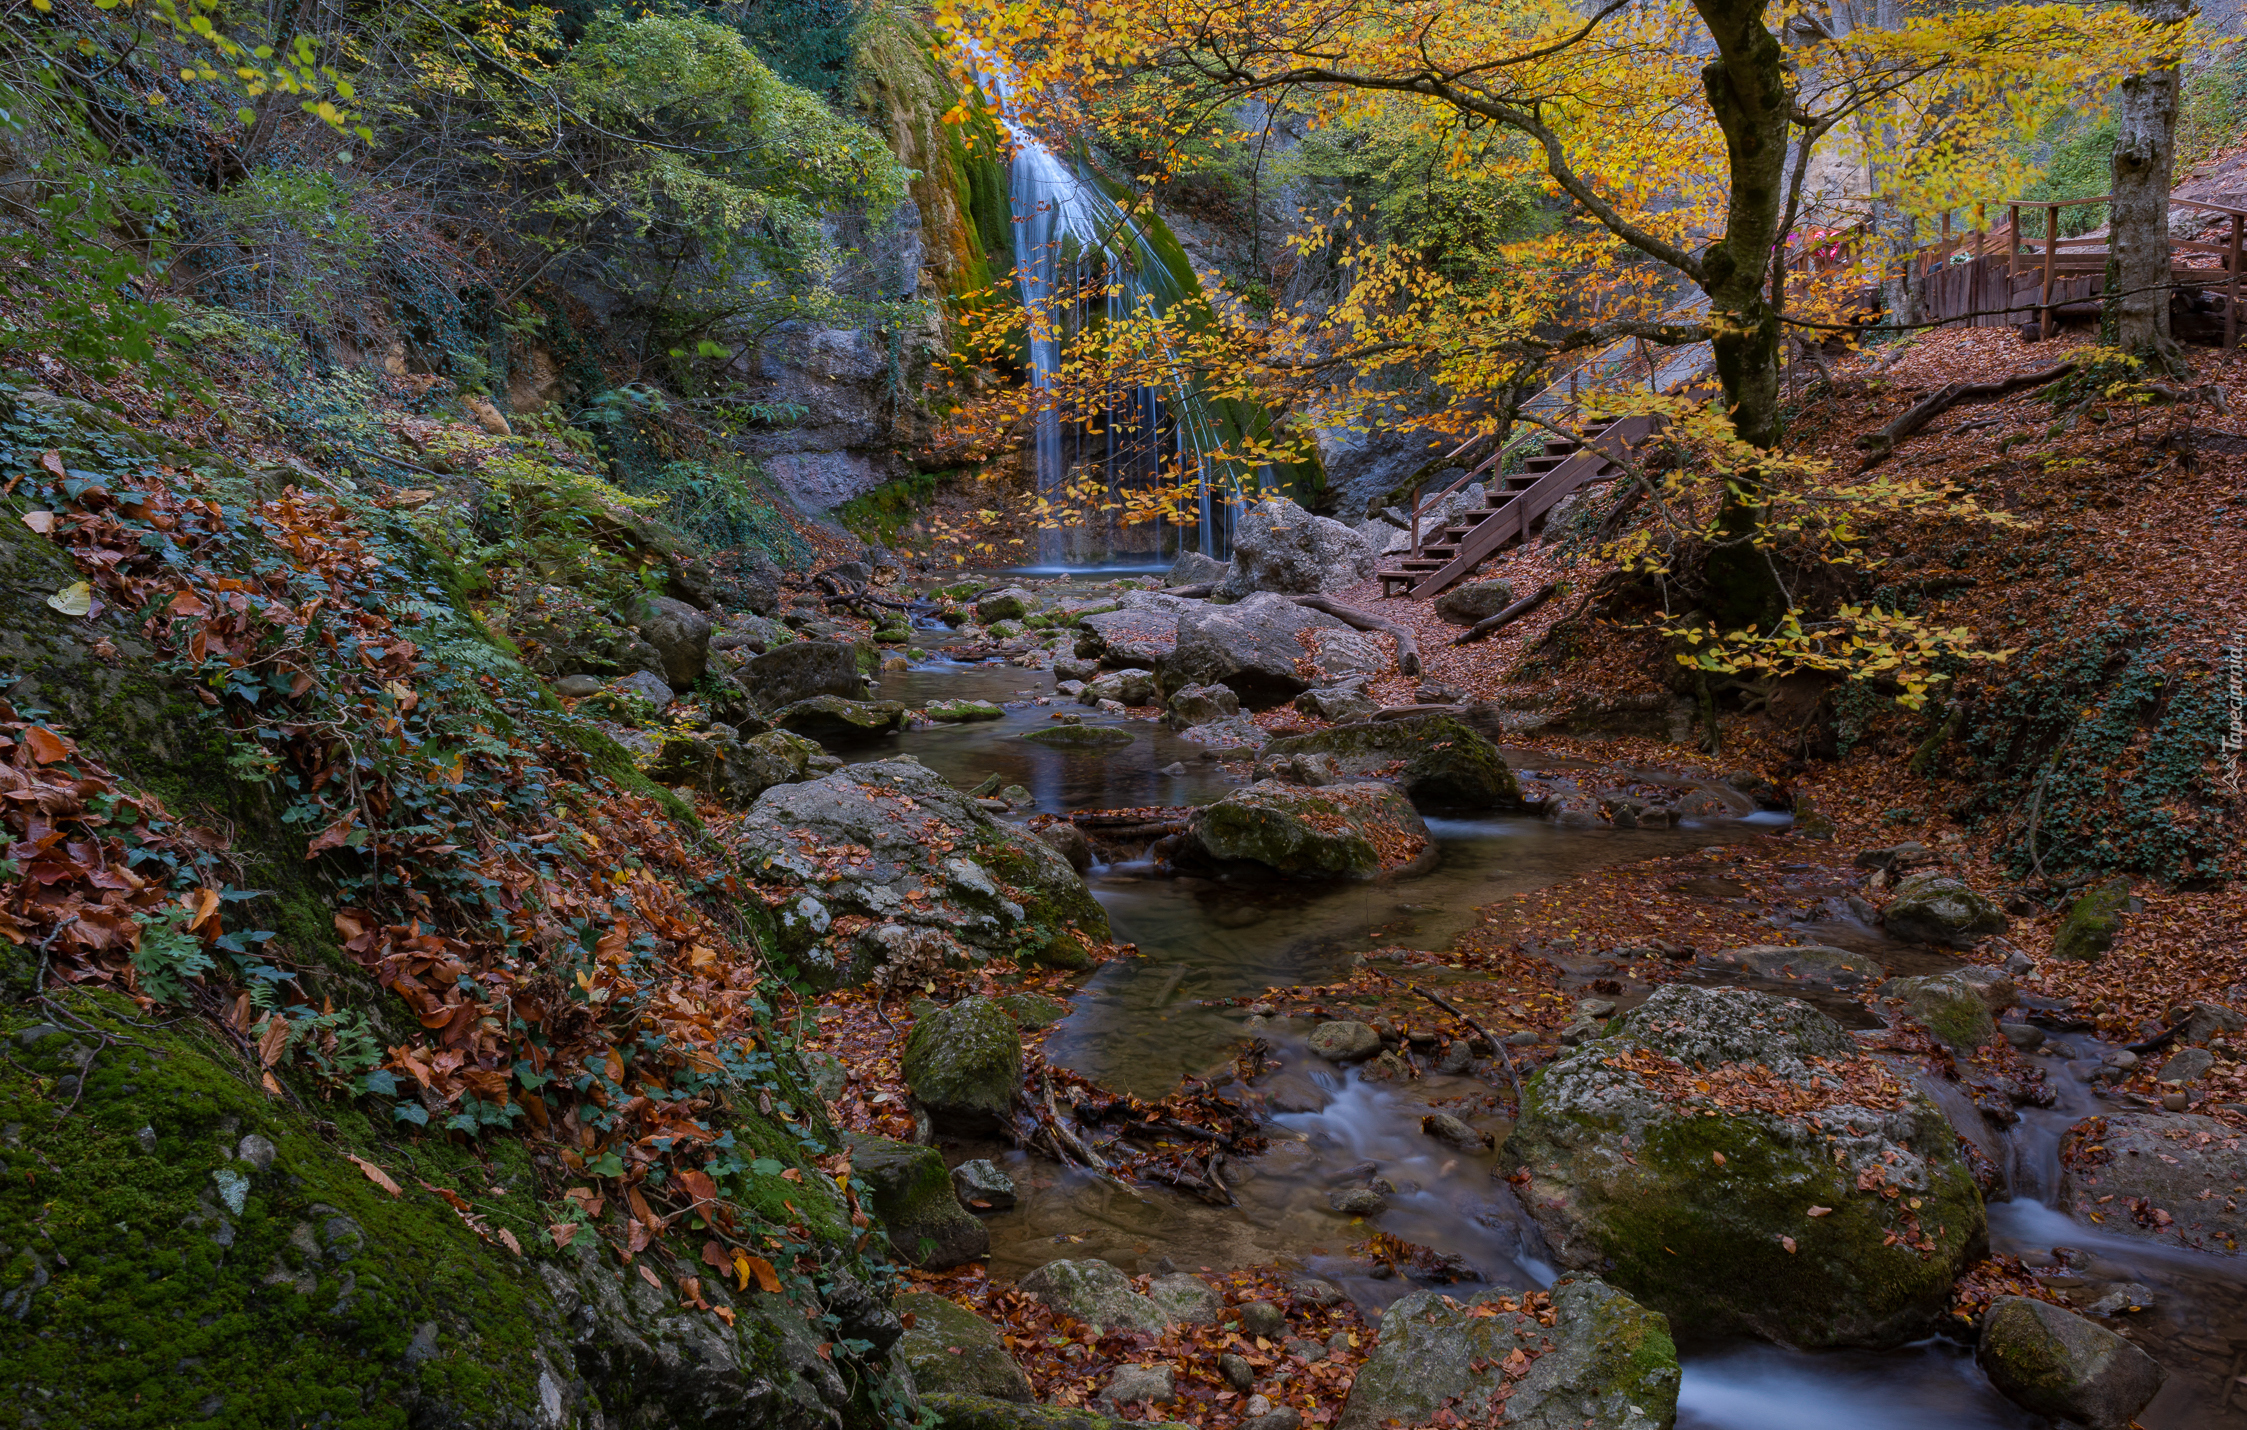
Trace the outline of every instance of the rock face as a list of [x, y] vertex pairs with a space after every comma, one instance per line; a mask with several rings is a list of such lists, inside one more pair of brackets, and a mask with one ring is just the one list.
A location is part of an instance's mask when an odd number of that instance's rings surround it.
[[1311, 654], [1300, 637], [1312, 630], [1348, 630], [1338, 619], [1297, 605], [1283, 596], [1262, 591], [1230, 606], [1196, 606], [1179, 613], [1175, 647], [1155, 664], [1158, 680], [1165, 692], [1193, 685], [1222, 684], [1232, 689], [1247, 708], [1261, 708], [1286, 702], [1312, 684], [1300, 667]]
[[1335, 785], [1317, 789], [1265, 779], [1195, 812], [1187, 836], [1204, 856], [1219, 861], [1248, 860], [1289, 875], [1358, 878], [1425, 872], [1437, 857], [1431, 834], [1411, 804], [1392, 786], [1369, 783]]
[[1893, 937], [1964, 948], [1984, 937], [2005, 932], [2009, 921], [1993, 902], [1953, 877], [1937, 874], [1922, 874], [1903, 880], [1883, 914], [1884, 927]]
[[1220, 592], [1235, 599], [1252, 593], [1311, 594], [1342, 589], [1372, 577], [1378, 553], [1351, 528], [1337, 521], [1315, 516], [1285, 497], [1271, 496], [1248, 506], [1237, 518], [1233, 538], [1233, 559]]
[[1841, 990], [1857, 988], [1881, 977], [1882, 969], [1875, 959], [1843, 949], [1817, 945], [1784, 946], [1763, 945], [1724, 950], [1698, 956], [1697, 967], [1771, 981], [1799, 982], [1814, 987]]
[[690, 688], [705, 670], [714, 626], [709, 616], [686, 601], [660, 596], [644, 598], [623, 613], [628, 623], [636, 627], [640, 637], [660, 652], [665, 680], [677, 691]]
[[[1595, 1277], [1569, 1277], [1556, 1282], [1551, 1293], [1555, 1322], [1549, 1329], [1519, 1310], [1492, 1310], [1503, 1303], [1499, 1292], [1486, 1292], [1463, 1304], [1432, 1290], [1412, 1293], [1392, 1304], [1382, 1318], [1378, 1346], [1358, 1372], [1338, 1424], [1339, 1430], [1377, 1430], [1390, 1424], [1425, 1425], [1439, 1407], [1451, 1402], [1458, 1417], [1476, 1423], [1502, 1402], [1505, 1425], [1533, 1430], [1668, 1430], [1675, 1422], [1681, 1373], [1668, 1321]], [[1507, 1363], [1516, 1354], [1534, 1357], [1517, 1380]]]
[[770, 712], [819, 696], [832, 696], [847, 700], [860, 700], [867, 690], [858, 670], [856, 651], [852, 646], [826, 641], [796, 641], [774, 648], [745, 662], [733, 675], [733, 680], [763, 711]]
[[962, 1264], [988, 1253], [990, 1243], [987, 1229], [959, 1203], [941, 1155], [937, 1150], [868, 1134], [844, 1133], [855, 1178], [870, 1191], [874, 1215], [879, 1218], [896, 1256], [921, 1269], [939, 1269]]
[[918, 1020], [907, 1040], [900, 1058], [900, 1069], [910, 1091], [939, 1127], [960, 1132], [993, 1132], [1008, 1125], [1023, 1060], [1022, 1041], [1013, 1015], [993, 999], [972, 997]]
[[1167, 1323], [1162, 1310], [1152, 1299], [1136, 1292], [1123, 1272], [1105, 1261], [1087, 1259], [1050, 1261], [1020, 1279], [1021, 1288], [1039, 1295], [1046, 1304], [1099, 1328], [1103, 1333], [1116, 1328], [1159, 1334]]
[[[817, 982], [845, 982], [894, 957], [929, 951], [970, 960], [1016, 951], [1021, 932], [1031, 924], [1057, 936], [1070, 927], [1096, 942], [1108, 937], [1107, 917], [1064, 857], [1039, 839], [993, 822], [970, 798], [918, 763], [890, 761], [858, 765], [821, 779], [777, 787], [760, 796], [736, 832], [737, 847], [745, 865], [767, 884], [802, 885], [806, 892], [779, 910], [781, 944]], [[841, 878], [830, 881], [829, 852], [850, 845], [868, 851], [860, 862], [840, 866]], [[833, 920], [850, 913], [875, 921], [853, 936], [835, 931]], [[1083, 956], [1082, 946], [1072, 941], [1045, 954]]]
[[2132, 898], [2127, 879], [2115, 879], [2095, 887], [2080, 896], [2074, 903], [2054, 938], [2052, 952], [2055, 957], [2083, 962], [2095, 962], [2110, 950], [2123, 924]]
[[1496, 614], [1512, 603], [1514, 597], [1511, 585], [1504, 580], [1492, 578], [1465, 582], [1444, 593], [1435, 600], [1433, 609], [1440, 618], [1453, 624], [1470, 625]]
[[1999, 1391], [2031, 1411], [2095, 1430], [2123, 1430], [2160, 1389], [2166, 1374], [2158, 1362], [2123, 1337], [2083, 1317], [2045, 1302], [2023, 1297], [2002, 1297], [1993, 1302], [1984, 1316], [1976, 1357]]
[[[2239, 1132], [2214, 1118], [2148, 1111], [2089, 1118], [2070, 1127], [2062, 1145], [2065, 1205], [2081, 1220], [2100, 1212], [2103, 1231], [2228, 1252], [2247, 1242], [2247, 1217], [2232, 1189], [2247, 1184], [2247, 1155]], [[2102, 1206], [2098, 1200], [2110, 1194], [2115, 1200]]]
[[1968, 1053], [1993, 1041], [1998, 1035], [1986, 1001], [1974, 985], [1954, 974], [1938, 974], [1887, 980], [1877, 989], [1878, 997], [1900, 1000], [1929, 1031], [1955, 1053]]
[[[1802, 1002], [1743, 990], [1669, 985], [1620, 1019], [1614, 1035], [1586, 1041], [1529, 1082], [1520, 1121], [1502, 1152], [1506, 1164], [1528, 1175], [1520, 1194], [1563, 1266], [1599, 1272], [1646, 1303], [1711, 1335], [1746, 1333], [1794, 1345], [1889, 1345], [1913, 1338], [1941, 1321], [1954, 1275], [1987, 1244], [1981, 1199], [1941, 1111], [1859, 1051], [1843, 1028]], [[1811, 1110], [1758, 1111], [1746, 1090], [1768, 1078], [1806, 1094]]]
[[1428, 805], [1461, 808], [1503, 808], [1520, 803], [1519, 785], [1496, 747], [1477, 731], [1451, 716], [1439, 714], [1351, 725], [1272, 740], [1263, 753], [1266, 759], [1299, 754], [1332, 754], [1346, 770], [1362, 776], [1403, 760], [1403, 767], [1392, 777], [1414, 801]]
[[914, 1324], [904, 1332], [893, 1353], [902, 1358], [912, 1372], [916, 1387], [924, 1392], [972, 1394], [1025, 1404], [1036, 1399], [1029, 1379], [1007, 1353], [998, 1328], [941, 1295], [907, 1291], [892, 1300], [893, 1310], [913, 1317]]

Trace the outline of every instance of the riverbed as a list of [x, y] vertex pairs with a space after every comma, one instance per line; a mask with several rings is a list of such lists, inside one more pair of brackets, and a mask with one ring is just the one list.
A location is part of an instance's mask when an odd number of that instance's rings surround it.
[[[1616, 830], [1514, 814], [1430, 817], [1441, 858], [1433, 873], [1407, 882], [1333, 885], [1166, 875], [1146, 861], [1120, 858], [1087, 874], [1119, 940], [1137, 945], [1140, 956], [1102, 965], [1073, 993], [1071, 1015], [1047, 1036], [1048, 1058], [1118, 1090], [1159, 1098], [1189, 1074], [1223, 1078], [1232, 1052], [1253, 1035], [1273, 1045], [1281, 1068], [1255, 1086], [1270, 1114], [1271, 1151], [1229, 1165], [1238, 1205], [1218, 1207], [1159, 1188], [1129, 1188], [998, 1147], [960, 1152], [995, 1157], [1017, 1182], [1019, 1205], [989, 1217], [992, 1274], [1014, 1278], [1054, 1258], [1102, 1257], [1130, 1272], [1295, 1265], [1339, 1285], [1369, 1316], [1417, 1285], [1349, 1253], [1374, 1227], [1331, 1210], [1327, 1194], [1375, 1171], [1395, 1187], [1378, 1229], [1465, 1261], [1488, 1284], [1518, 1291], [1555, 1278], [1537, 1231], [1494, 1170], [1495, 1155], [1462, 1153], [1419, 1132], [1420, 1117], [1433, 1103], [1501, 1134], [1503, 1102], [1487, 1082], [1437, 1074], [1403, 1085], [1378, 1083], [1310, 1056], [1287, 1021], [1256, 1016], [1242, 1002], [1273, 986], [1331, 982], [1378, 948], [1405, 946], [1441, 954], [1490, 902], [1600, 868], [1767, 837], [1775, 819], [1739, 811], [1669, 829]], [[2138, 1419], [2149, 1430], [2204, 1430], [2247, 1423], [2247, 1276], [2237, 1258], [2164, 1247], [2075, 1222], [2054, 1206], [2059, 1137], [2074, 1120], [2112, 1109], [2087, 1080], [2105, 1049], [2085, 1037], [2058, 1034], [2046, 1064], [2057, 1101], [1999, 1132], [1967, 1110], [1953, 1119], [2005, 1170], [2005, 1187], [1990, 1198], [1991, 1248], [2088, 1282], [2135, 1281], [2154, 1290], [2155, 1304], [2130, 1320], [2131, 1336], [2168, 1368], [2168, 1383]], [[1049, 673], [1003, 665], [931, 663], [884, 676], [882, 697], [918, 705], [940, 697], [1011, 702], [1004, 720], [910, 732], [884, 744], [969, 787], [992, 775], [1032, 792], [1037, 812], [1206, 803], [1239, 786], [1223, 765], [1153, 722], [1094, 715], [1055, 697]], [[1695, 1430], [2027, 1430], [2047, 1423], [1998, 1396], [1963, 1343], [1937, 1339], [1891, 1352], [1800, 1352], [1759, 1344], [1696, 1344], [1683, 1326], [1680, 1426]], [[1842, 919], [1797, 927], [1804, 938], [1860, 949], [1901, 975], [1952, 962]], [[1018, 738], [1064, 710], [1127, 730], [1133, 744], [1101, 754], [1057, 751]], [[1565, 777], [1578, 763], [1530, 748], [1510, 749], [1508, 763]], [[1819, 1000], [1860, 1026], [1870, 1019], [1848, 1000]]]

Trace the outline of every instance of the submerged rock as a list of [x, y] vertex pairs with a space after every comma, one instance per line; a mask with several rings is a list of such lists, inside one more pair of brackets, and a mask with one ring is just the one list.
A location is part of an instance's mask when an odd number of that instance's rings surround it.
[[943, 723], [966, 723], [1003, 719], [1006, 713], [1003, 707], [990, 701], [969, 699], [931, 701], [922, 712], [932, 721]]
[[905, 1292], [893, 1298], [893, 1309], [914, 1319], [893, 1351], [911, 1369], [916, 1387], [923, 1392], [972, 1394], [1025, 1404], [1035, 1401], [1034, 1387], [1006, 1350], [999, 1329], [951, 1300], [926, 1292]]
[[2008, 1397], [2033, 1412], [2097, 1430], [2123, 1430], [2159, 1390], [2166, 1376], [2161, 1365], [2122, 1336], [2081, 1316], [2046, 1302], [2023, 1297], [2000, 1297], [1985, 1312], [1976, 1356], [1994, 1386]]
[[1447, 1404], [1462, 1421], [1479, 1422], [1502, 1403], [1504, 1424], [1526, 1430], [1666, 1430], [1675, 1423], [1681, 1373], [1668, 1320], [1595, 1277], [1568, 1277], [1556, 1282], [1551, 1291], [1554, 1320], [1549, 1328], [1522, 1311], [1498, 1309], [1503, 1293], [1488, 1290], [1463, 1303], [1436, 1291], [1414, 1292], [1393, 1303], [1382, 1317], [1378, 1346], [1357, 1373], [1337, 1430], [1377, 1430], [1393, 1424], [1422, 1425]]
[[[1750, 1334], [1793, 1345], [1892, 1345], [1941, 1324], [1953, 1278], [1987, 1244], [1981, 1199], [1948, 1122], [1933, 1104], [1867, 1057], [1838, 1024], [1800, 1001], [1742, 990], [1669, 985], [1619, 1019], [1614, 1035], [1587, 1041], [1528, 1082], [1520, 1121], [1502, 1151], [1506, 1164], [1528, 1175], [1520, 1194], [1563, 1266], [1597, 1271], [1659, 1311], [1690, 1318], [1698, 1334]], [[1756, 1086], [1794, 1089], [1786, 1111], [1757, 1111]]]
[[[760, 796], [735, 832], [740, 860], [760, 882], [804, 889], [777, 912], [781, 945], [816, 982], [829, 986], [866, 973], [892, 958], [930, 955], [970, 960], [1017, 952], [1022, 929], [1036, 926], [1056, 941], [1045, 957], [1084, 958], [1083, 947], [1063, 932], [1072, 927], [1095, 943], [1109, 937], [1105, 913], [1065, 858], [1036, 836], [996, 823], [969, 797], [917, 762], [885, 761], [857, 765], [820, 779], [779, 786]], [[849, 933], [837, 931], [836, 919], [857, 914], [874, 922]], [[855, 862], [832, 857], [843, 848], [866, 851]]]
[[994, 999], [972, 997], [919, 1019], [900, 1053], [900, 1070], [909, 1090], [940, 1128], [965, 1132], [991, 1132], [1010, 1126], [1016, 1086], [1022, 1075], [1023, 1045], [1014, 1015]]
[[1903, 880], [1882, 916], [1884, 927], [1893, 937], [1964, 948], [1984, 937], [2005, 932], [2009, 919], [1993, 902], [1956, 878], [1938, 874], [1922, 874]]
[[1856, 988], [1880, 978], [1883, 972], [1879, 963], [1868, 956], [1833, 947], [1818, 945], [1757, 945], [1700, 955], [1695, 963], [1704, 970], [1728, 972], [1766, 980], [1799, 982], [1817, 987], [1843, 990]]
[[988, 1230], [959, 1203], [941, 1153], [933, 1149], [878, 1136], [846, 1132], [843, 1136], [849, 1150], [854, 1178], [871, 1192], [872, 1211], [882, 1224], [894, 1253], [910, 1265], [924, 1269], [944, 1269], [987, 1255], [990, 1245]]
[[[1421, 803], [1460, 808], [1491, 808], [1517, 805], [1521, 797], [1518, 783], [1495, 745], [1474, 729], [1450, 715], [1437, 714], [1386, 721], [1373, 721], [1272, 740], [1264, 752], [1266, 758], [1305, 754], [1330, 754], [1347, 770], [1366, 778], [1375, 770], [1396, 781], [1412, 799]], [[1399, 760], [1404, 763], [1393, 775], [1385, 772]]]
[[1436, 860], [1435, 844], [1424, 822], [1406, 799], [1391, 786], [1369, 783], [1335, 785], [1317, 789], [1266, 779], [1195, 811], [1187, 837], [1200, 853], [1216, 861], [1248, 860], [1290, 875], [1361, 878], [1423, 872]]

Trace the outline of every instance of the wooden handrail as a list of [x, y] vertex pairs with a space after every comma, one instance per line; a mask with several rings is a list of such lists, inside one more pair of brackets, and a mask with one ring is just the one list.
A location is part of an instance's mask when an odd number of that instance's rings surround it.
[[[1501, 442], [1497, 449], [1480, 463], [1433, 497], [1423, 497], [1417, 501], [1411, 515], [1411, 531], [1412, 543], [1408, 559], [1418, 559], [1421, 547], [1419, 522], [1421, 514], [1431, 502], [1441, 501], [1465, 486], [1479, 473], [1505, 456], [1506, 446]], [[1455, 456], [1472, 444], [1473, 438], [1449, 455]]]

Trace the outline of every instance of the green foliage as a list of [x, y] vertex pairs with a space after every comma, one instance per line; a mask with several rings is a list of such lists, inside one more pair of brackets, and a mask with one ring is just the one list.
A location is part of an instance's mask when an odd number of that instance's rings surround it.
[[[2111, 163], [2118, 132], [2117, 120], [2111, 109], [2102, 106], [2065, 118], [2041, 141], [2048, 154], [2043, 177], [2022, 192], [2024, 198], [2047, 200], [2079, 199], [2107, 193], [2111, 185]], [[2060, 210], [2059, 231], [2064, 238], [2081, 235], [2108, 222], [2106, 204], [2079, 206]], [[2023, 215], [2023, 225], [2033, 239], [2040, 230], [2030, 227], [2031, 217], [2041, 224], [2041, 215]]]
[[2217, 49], [2204, 64], [2189, 71], [2184, 81], [2177, 127], [2175, 169], [2180, 173], [2228, 147], [2247, 129], [2247, 55], [2234, 45]]
[[150, 266], [147, 254], [118, 238], [120, 228], [144, 228], [157, 206], [158, 175], [148, 166], [121, 162], [87, 132], [73, 110], [51, 111], [47, 133], [33, 135], [23, 94], [0, 87], [0, 125], [18, 145], [28, 140], [47, 145], [30, 177], [31, 202], [0, 212], [0, 284], [15, 298], [0, 325], [0, 353], [17, 357], [52, 356], [95, 378], [113, 378], [128, 366], [156, 360], [156, 340], [171, 318], [168, 308], [144, 296]]
[[705, 0], [706, 8], [730, 22], [781, 77], [809, 91], [834, 97], [848, 87], [858, 30], [871, 7], [862, 0]]
[[733, 548], [755, 548], [787, 564], [799, 563], [810, 555], [810, 548], [783, 515], [778, 497], [752, 462], [743, 457], [726, 455], [705, 459], [673, 461], [661, 467], [645, 479], [633, 483], [633, 491], [650, 502], [650, 514], [690, 542], [712, 552]]
[[937, 473], [915, 473], [905, 478], [886, 484], [852, 499], [835, 509], [835, 518], [848, 530], [863, 539], [894, 546], [901, 530], [916, 519], [934, 496], [940, 479]]
[[176, 904], [157, 913], [138, 917], [139, 940], [131, 958], [141, 990], [164, 1003], [182, 1001], [187, 980], [210, 973], [218, 964], [199, 938], [188, 931], [189, 912]]

